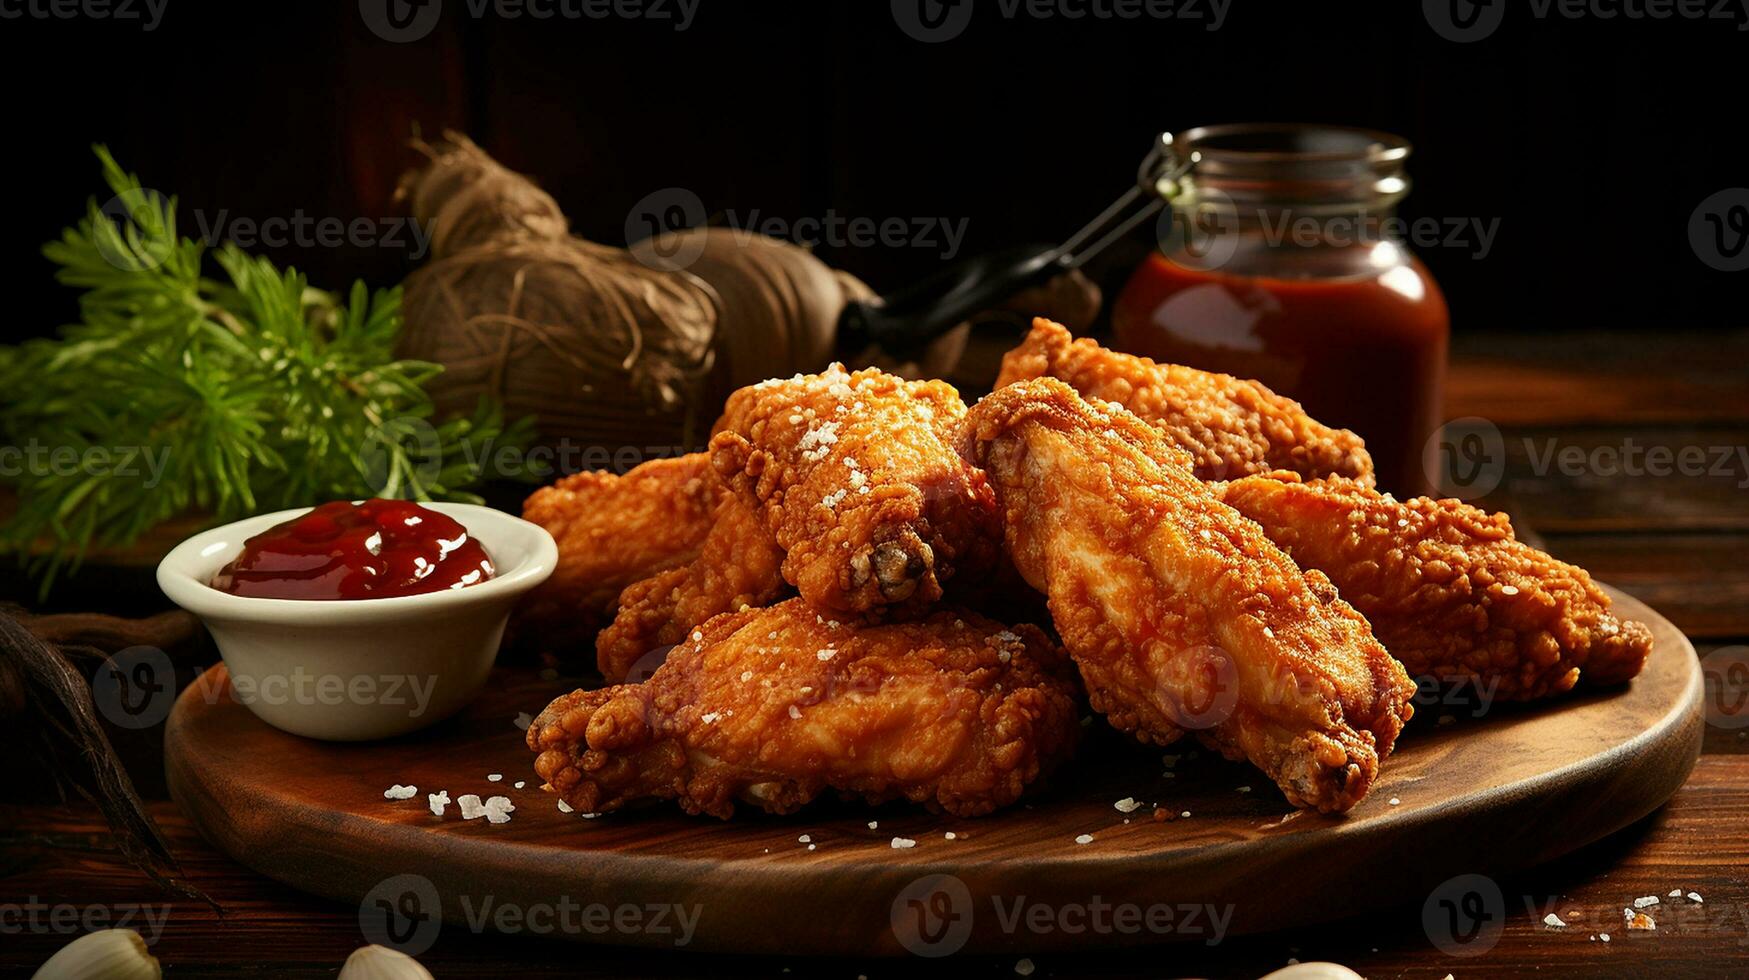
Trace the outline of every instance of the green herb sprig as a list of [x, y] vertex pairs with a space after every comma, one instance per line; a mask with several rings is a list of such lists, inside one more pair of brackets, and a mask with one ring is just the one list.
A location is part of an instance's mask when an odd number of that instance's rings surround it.
[[176, 234], [176, 201], [151, 193], [98, 145], [104, 180], [115, 195], [106, 206], [91, 201], [84, 219], [43, 248], [62, 283], [81, 289], [81, 322], [62, 328], [58, 337], [0, 348], [0, 430], [13, 454], [0, 476], [16, 494], [16, 511], [0, 532], [0, 548], [38, 553], [46, 593], [56, 571], [94, 546], [124, 547], [157, 524], [194, 513], [221, 522], [265, 511], [364, 496], [478, 501], [467, 489], [529, 441], [529, 420], [505, 427], [499, 408], [484, 402], [473, 416], [433, 421], [434, 406], [422, 385], [443, 369], [436, 364], [393, 357], [401, 321], [399, 289], [371, 291], [358, 282], [345, 297], [311, 288], [302, 275], [223, 243], [213, 254], [223, 280], [202, 275], [205, 244]]

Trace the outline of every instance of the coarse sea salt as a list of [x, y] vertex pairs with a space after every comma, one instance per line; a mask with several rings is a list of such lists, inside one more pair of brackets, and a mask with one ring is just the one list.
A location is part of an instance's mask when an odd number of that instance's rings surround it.
[[400, 801], [409, 799], [416, 795], [418, 787], [411, 785], [394, 784], [383, 792], [384, 799]]
[[1140, 808], [1142, 804], [1132, 797], [1126, 797], [1114, 803], [1114, 808], [1120, 812], [1128, 814]]
[[428, 807], [434, 815], [440, 817], [444, 815], [447, 806], [451, 801], [448, 792], [444, 790], [433, 794], [428, 794]]
[[890, 843], [891, 848], [896, 850], [901, 849], [910, 849], [916, 847], [917, 841], [913, 839], [900, 837], [893, 837]]
[[1075, 839], [1075, 843], [1079, 845], [1084, 845], [1094, 842], [1094, 837], [1090, 834], [1080, 834]]

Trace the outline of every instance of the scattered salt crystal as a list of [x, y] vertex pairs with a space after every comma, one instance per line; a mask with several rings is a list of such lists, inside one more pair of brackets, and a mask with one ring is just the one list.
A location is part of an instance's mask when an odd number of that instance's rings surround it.
[[1391, 797], [1388, 801], [1389, 805], [1394, 806], [1400, 805], [1400, 799], [1396, 797]]
[[873, 830], [878, 828], [878, 821], [869, 821], [867, 825], [869, 830]]
[[416, 795], [418, 787], [411, 785], [394, 784], [382, 793], [385, 799], [400, 801], [409, 799]]
[[1700, 904], [1704, 904], [1704, 902], [1701, 895], [1696, 892], [1692, 891], [1688, 892], [1686, 897], [1693, 902]]
[[1546, 926], [1558, 928], [1565, 928], [1567, 923], [1554, 913], [1551, 912], [1544, 917], [1543, 922]]
[[483, 815], [486, 811], [479, 796], [474, 794], [467, 794], [462, 796], [456, 801], [460, 806], [462, 817], [466, 820], [471, 820]]
[[527, 783], [525, 781], [517, 781], [513, 784], [515, 789], [523, 789]]
[[807, 846], [807, 850], [812, 851], [816, 850], [817, 845], [813, 843], [809, 843]]
[[1191, 811], [1185, 810], [1180, 813], [1181, 818], [1187, 818], [1191, 817]]
[[1030, 976], [1035, 970], [1035, 966], [1029, 958], [1022, 958], [1015, 963], [1014, 972], [1018, 975], [1023, 976]]
[[1244, 793], [1248, 793], [1252, 791], [1252, 787], [1248, 785], [1237, 787], [1237, 792]]
[[570, 813], [574, 812], [572, 808], [565, 800], [561, 799], [557, 801], [557, 807], [560, 812], [565, 813]]
[[498, 782], [503, 779], [503, 775], [499, 773], [493, 773], [487, 775], [486, 779], [490, 782]]
[[743, 683], [751, 680], [753, 676], [753, 672], [749, 670], [750, 671], [745, 671], [740, 675], [740, 679]]
[[947, 840], [955, 840], [956, 836], [955, 832], [949, 831], [950, 832], [945, 832], [944, 837]]
[[1649, 895], [1634, 899], [1632, 904], [1635, 909], [1641, 909], [1661, 903], [1657, 896]]
[[1127, 797], [1118, 801], [1114, 804], [1114, 808], [1120, 812], [1125, 813], [1132, 813], [1143, 805], [1132, 797]]
[[1519, 592], [1518, 587], [1508, 585], [1502, 587], [1502, 594], [1509, 596], [1516, 596]]
[[916, 846], [916, 840], [902, 837], [893, 837], [890, 844], [892, 849], [910, 849]]
[[791, 719], [801, 719], [801, 713], [797, 706], [791, 704], [788, 709], [788, 714]]
[[1673, 898], [1682, 897], [1682, 890], [1679, 888], [1671, 890], [1668, 894], [1668, 896]]
[[435, 816], [442, 817], [447, 806], [451, 801], [446, 790], [433, 794], [428, 794], [428, 807]]
[[818, 660], [822, 662], [830, 660], [835, 656], [837, 651], [833, 648], [829, 647], [818, 651], [816, 655]]
[[807, 834], [801, 834], [797, 840], [801, 843], [809, 843], [811, 840], [811, 835]]
[[1611, 936], [1607, 933], [1600, 933], [1598, 937], [1602, 942], [1607, 943], [1611, 941]]
[[702, 641], [702, 632], [697, 630], [696, 630], [691, 633], [690, 638], [694, 642]]
[[516, 728], [525, 731], [532, 726], [533, 716], [526, 712], [519, 712], [513, 723]]
[[516, 807], [506, 796], [493, 796], [485, 801], [483, 812], [491, 824], [501, 824], [507, 822], [511, 819], [509, 814], [515, 811]]
[[720, 713], [716, 712], [708, 712], [700, 715], [700, 721], [705, 724], [709, 724], [713, 723], [720, 717]]
[[1082, 845], [1092, 843], [1094, 839], [1093, 835], [1089, 834], [1080, 834], [1075, 839], [1075, 843]]

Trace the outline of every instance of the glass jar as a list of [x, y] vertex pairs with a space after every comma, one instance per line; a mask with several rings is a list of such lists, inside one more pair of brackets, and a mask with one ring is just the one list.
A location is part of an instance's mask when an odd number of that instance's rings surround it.
[[1400, 137], [1364, 129], [1290, 124], [1246, 124], [1195, 128], [1174, 139], [1172, 151], [1186, 171], [1166, 192], [1173, 196], [1158, 225], [1160, 247], [1137, 268], [1113, 304], [1114, 345], [1131, 353], [1261, 381], [1277, 392], [1298, 399], [1316, 419], [1359, 432], [1376, 462], [1380, 488], [1407, 496], [1433, 491], [1423, 457], [1440, 422], [1449, 328], [1448, 308], [1435, 281], [1405, 245], [1394, 208], [1410, 188], [1403, 164], [1411, 149]]

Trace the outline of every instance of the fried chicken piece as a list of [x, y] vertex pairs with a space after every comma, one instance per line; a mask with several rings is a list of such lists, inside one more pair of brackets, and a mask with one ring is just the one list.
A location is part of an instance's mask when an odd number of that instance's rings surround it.
[[550, 531], [558, 546], [559, 559], [552, 576], [525, 599], [517, 611], [517, 633], [538, 636], [544, 646], [557, 650], [587, 647], [603, 624], [613, 617], [619, 595], [630, 584], [694, 559], [713, 524], [713, 515], [724, 489], [711, 470], [708, 454], [700, 453], [642, 463], [622, 476], [596, 470], [565, 477], [533, 493], [525, 500], [522, 517]]
[[1303, 566], [1326, 572], [1346, 600], [1367, 616], [1379, 638], [1413, 675], [1472, 682], [1481, 696], [1521, 701], [1568, 691], [1582, 677], [1587, 683], [1616, 684], [1637, 675], [1650, 651], [1653, 637], [1646, 625], [1613, 617], [1610, 600], [1583, 571], [1518, 541], [1506, 514], [1491, 514], [1456, 500], [1417, 498], [1401, 501], [1345, 480], [1301, 482], [1292, 473], [1236, 480], [1219, 489], [1224, 501], [1260, 525], [1267, 536]]
[[[717, 506], [713, 524], [695, 559], [687, 564], [661, 572], [627, 587], [620, 597], [618, 617], [596, 639], [599, 672], [611, 683], [625, 682], [641, 659], [681, 641], [695, 628], [721, 613], [766, 606], [777, 600], [787, 588], [780, 569], [784, 556], [761, 517], [735, 494], [724, 492]], [[652, 666], [660, 661], [651, 656]]]
[[1277, 782], [1291, 803], [1328, 812], [1343, 812], [1364, 796], [1412, 709], [1413, 683], [1321, 572], [1303, 572], [1252, 523], [1218, 500], [1161, 431], [1113, 404], [1090, 404], [1057, 379], [1040, 379], [1002, 387], [972, 408], [966, 427], [967, 455], [987, 470], [1005, 514], [1007, 546], [1016, 566], [1031, 585], [1046, 593], [1054, 622], [1086, 685], [1091, 703], [1115, 726], [1150, 744], [1170, 744], [1189, 729], [1228, 758], [1247, 758]]
[[921, 608], [942, 598], [943, 584], [956, 574], [974, 575], [994, 567], [1000, 559], [1000, 527], [988, 481], [958, 455], [953, 445], [966, 410], [954, 388], [940, 381], [907, 381], [874, 369], [848, 374], [837, 364], [820, 374], [764, 382], [733, 393], [710, 445], [717, 473], [748, 505], [757, 509], [785, 553], [782, 574], [813, 605], [842, 612], [875, 614], [886, 605]]
[[997, 387], [1039, 377], [1055, 377], [1069, 384], [1088, 400], [1112, 401], [1163, 430], [1170, 441], [1193, 456], [1196, 477], [1206, 480], [1228, 479], [1275, 470], [1295, 471], [1309, 478], [1333, 475], [1356, 479], [1370, 486], [1374, 479], [1373, 465], [1361, 438], [1351, 431], [1328, 427], [1311, 418], [1297, 402], [1274, 393], [1262, 383], [1106, 350], [1090, 339], [1074, 340], [1066, 327], [1037, 318], [1027, 338], [1004, 357]]
[[737, 801], [775, 813], [790, 813], [828, 789], [873, 803], [902, 798], [962, 817], [985, 814], [1015, 801], [1029, 784], [1069, 754], [1079, 730], [1076, 701], [1059, 652], [1037, 628], [1004, 626], [969, 612], [940, 611], [921, 622], [865, 626], [825, 619], [799, 598], [775, 606], [719, 616], [694, 632], [645, 683], [563, 695], [542, 711], [526, 733], [545, 787], [580, 812], [607, 812], [644, 799], [675, 799], [689, 813], [729, 818]]

